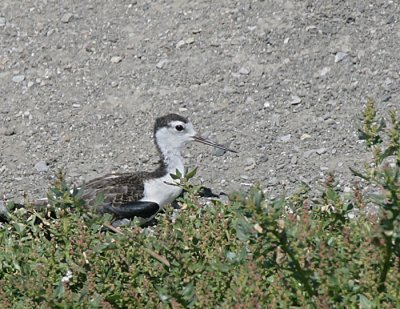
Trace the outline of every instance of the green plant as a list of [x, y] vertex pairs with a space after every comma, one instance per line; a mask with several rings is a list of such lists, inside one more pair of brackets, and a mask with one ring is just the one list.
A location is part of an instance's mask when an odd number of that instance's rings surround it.
[[365, 140], [368, 147], [372, 150], [373, 158], [373, 164], [370, 166], [366, 165], [363, 172], [352, 170], [354, 174], [363, 179], [369, 184], [375, 184], [381, 191], [376, 194], [370, 194], [369, 201], [379, 207], [379, 219], [380, 231], [375, 242], [379, 243], [382, 238], [384, 245], [384, 259], [382, 269], [379, 276], [379, 292], [385, 291], [388, 272], [394, 263], [392, 258], [393, 254], [400, 256], [400, 148], [400, 120], [397, 111], [393, 110], [389, 112], [389, 122], [383, 118], [378, 119], [374, 101], [369, 99], [364, 112], [364, 126], [359, 130], [361, 139]]
[[[400, 306], [399, 197], [399, 122], [393, 111], [388, 121], [375, 120], [377, 113], [372, 104], [368, 102], [361, 136], [366, 138], [373, 153], [373, 165], [367, 163], [363, 172], [353, 172], [375, 187], [358, 187], [352, 192], [344, 193], [337, 189], [334, 175], [328, 175], [317, 195], [314, 189], [302, 183], [293, 195], [267, 200], [260, 186], [255, 186], [247, 192], [231, 194], [227, 203], [217, 199], [206, 201], [198, 196], [201, 186], [190, 183], [197, 170], [175, 175], [185, 192], [179, 200], [181, 207], [179, 211], [168, 208], [157, 216], [158, 224], [150, 228], [142, 228], [133, 224], [116, 229], [110, 225], [110, 217], [88, 212], [81, 198], [82, 191], [68, 187], [63, 173], [58, 174], [57, 180], [48, 195], [50, 206], [40, 209], [33, 207], [10, 209], [9, 224], [0, 224], [0, 308], [129, 308], [156, 307], [179, 308], [187, 307], [210, 308], [288, 307], [323, 308], [341, 307], [354, 308], [396, 308]], [[381, 208], [378, 217], [366, 211], [371, 203]], [[358, 209], [356, 217], [349, 215]]]

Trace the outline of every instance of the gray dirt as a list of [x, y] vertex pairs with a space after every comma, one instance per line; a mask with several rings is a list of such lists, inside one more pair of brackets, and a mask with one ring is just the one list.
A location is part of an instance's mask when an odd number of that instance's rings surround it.
[[96, 176], [115, 171], [129, 171], [154, 168], [157, 158], [152, 139], [153, 120], [158, 116], [174, 112], [190, 117], [200, 133], [238, 150], [238, 154], [221, 154], [203, 145], [191, 145], [184, 154], [188, 165], [200, 167], [196, 180], [216, 191], [230, 192], [260, 182], [269, 196], [292, 192], [303, 181], [313, 186], [325, 178], [329, 171], [335, 171], [340, 188], [344, 190], [355, 180], [348, 168], [360, 166], [369, 156], [356, 135], [361, 111], [368, 97], [376, 99], [379, 109], [399, 108], [400, 36], [400, 4], [397, 0], [257, 1], [183, 1], [125, 0], [107, 1], [1, 0], [0, 5], [0, 194], [9, 199], [21, 200], [25, 191], [31, 198], [42, 197], [50, 185], [58, 168], [65, 168], [71, 182], [77, 184]]

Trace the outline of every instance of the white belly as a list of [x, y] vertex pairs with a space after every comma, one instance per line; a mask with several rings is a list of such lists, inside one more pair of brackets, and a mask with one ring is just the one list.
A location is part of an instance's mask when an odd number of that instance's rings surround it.
[[170, 175], [168, 174], [161, 178], [156, 179], [145, 182], [144, 189], [144, 196], [140, 201], [151, 201], [157, 203], [162, 209], [166, 205], [171, 203], [181, 194], [182, 190], [179, 186], [172, 184], [178, 184], [177, 180], [172, 179]]

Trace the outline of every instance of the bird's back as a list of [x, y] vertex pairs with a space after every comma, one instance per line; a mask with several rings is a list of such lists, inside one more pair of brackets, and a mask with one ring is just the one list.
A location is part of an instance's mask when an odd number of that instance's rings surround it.
[[107, 204], [116, 207], [129, 203], [139, 201], [144, 195], [144, 182], [148, 177], [149, 173], [145, 172], [139, 173], [131, 173], [109, 174], [92, 180], [86, 183], [83, 187], [84, 192], [82, 198], [86, 201], [86, 205], [89, 207], [101, 206]]

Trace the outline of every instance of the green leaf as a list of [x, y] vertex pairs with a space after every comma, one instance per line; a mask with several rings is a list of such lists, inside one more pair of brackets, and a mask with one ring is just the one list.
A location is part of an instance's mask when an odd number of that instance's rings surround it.
[[64, 283], [60, 281], [55, 289], [53, 293], [53, 296], [56, 298], [62, 298], [64, 296], [65, 292], [65, 290]]
[[158, 295], [161, 301], [164, 302], [168, 301], [171, 297], [168, 292], [167, 289], [159, 287], [157, 289]]
[[327, 197], [330, 201], [335, 202], [339, 199], [339, 194], [331, 188], [327, 188], [326, 193]]
[[16, 270], [21, 271], [21, 268], [19, 264], [16, 260], [13, 260], [13, 265]]
[[171, 178], [175, 180], [180, 179], [182, 178], [182, 174], [177, 168], [175, 174], [170, 173], [172, 174], [170, 174]]
[[262, 204], [264, 200], [264, 194], [262, 190], [259, 185], [253, 186], [250, 190], [249, 194], [253, 203], [256, 208], [261, 208]]
[[382, 117], [379, 122], [379, 125], [377, 131], [379, 132], [386, 128], [387, 127], [385, 119]]
[[229, 251], [226, 254], [226, 258], [229, 262], [233, 263], [237, 261], [237, 257], [236, 253]]
[[335, 238], [334, 237], [330, 237], [327, 242], [327, 245], [330, 246], [334, 246], [335, 244]]
[[244, 217], [240, 217], [238, 221], [236, 227], [236, 235], [239, 240], [243, 241], [247, 241], [250, 237], [252, 234], [252, 226], [248, 223]]
[[224, 263], [219, 263], [218, 266], [218, 270], [221, 272], [225, 273], [230, 271], [231, 269], [231, 268], [228, 264]]
[[373, 301], [372, 303], [365, 295], [361, 294], [359, 294], [360, 308], [365, 309], [369, 309], [374, 307]]
[[378, 194], [372, 193], [368, 195], [368, 198], [375, 204], [381, 206], [385, 205], [385, 201], [386, 199], [384, 195], [380, 194]]
[[354, 175], [359, 177], [361, 178], [369, 181], [371, 177], [368, 176], [361, 173], [350, 167], [351, 168], [349, 168]]
[[189, 284], [185, 286], [182, 292], [182, 295], [185, 300], [190, 302], [191, 301], [192, 301], [195, 296], [195, 292], [194, 285], [191, 281]]
[[24, 233], [24, 232], [26, 228], [26, 226], [24, 224], [20, 223], [13, 223], [13, 225], [17, 233], [20, 234]]
[[360, 129], [358, 129], [358, 138], [361, 140], [366, 140], [370, 137], [369, 136], [367, 133]]
[[197, 172], [197, 167], [194, 168], [194, 169], [186, 174], [186, 178], [189, 179], [193, 178], [196, 174]]
[[383, 160], [388, 157], [393, 155], [396, 154], [397, 150], [398, 150], [397, 147], [393, 146], [388, 148], [380, 155], [380, 159]]
[[101, 193], [97, 194], [96, 199], [94, 204], [95, 206], [95, 208], [103, 204], [104, 200], [105, 197], [104, 192], [99, 192]]

